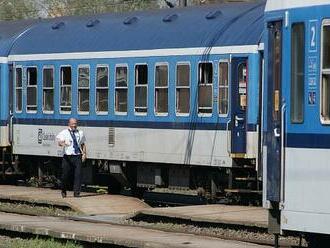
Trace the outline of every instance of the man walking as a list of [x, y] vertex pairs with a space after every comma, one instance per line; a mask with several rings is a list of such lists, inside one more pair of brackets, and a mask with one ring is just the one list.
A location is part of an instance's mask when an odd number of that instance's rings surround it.
[[62, 189], [61, 194], [63, 198], [67, 196], [67, 191], [70, 181], [70, 172], [74, 171], [74, 185], [73, 189], [74, 193], [74, 197], [80, 197], [81, 179], [81, 164], [85, 161], [86, 157], [86, 139], [82, 131], [77, 129], [77, 119], [73, 118], [70, 118], [68, 124], [68, 128], [63, 130], [58, 134], [56, 138], [59, 146], [63, 147], [63, 151], [64, 153], [62, 163]]

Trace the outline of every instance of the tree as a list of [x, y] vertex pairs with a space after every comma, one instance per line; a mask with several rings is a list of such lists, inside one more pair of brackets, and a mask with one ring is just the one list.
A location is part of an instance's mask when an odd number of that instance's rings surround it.
[[101, 13], [108, 12], [118, 12], [135, 10], [142, 9], [148, 9], [157, 7], [157, 3], [152, 0], [44, 0], [44, 5], [47, 12], [47, 16], [51, 17], [69, 15], [81, 15]]
[[35, 1], [31, 0], [3, 0], [1, 1], [0, 2], [0, 20], [14, 20], [18, 19], [35, 18], [39, 16], [39, 12], [36, 6]]

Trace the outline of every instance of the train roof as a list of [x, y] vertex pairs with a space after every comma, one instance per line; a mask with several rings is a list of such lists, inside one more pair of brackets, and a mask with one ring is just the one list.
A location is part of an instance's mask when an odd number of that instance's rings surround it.
[[21, 35], [36, 23], [40, 20], [35, 19], [37, 20], [29, 20], [9, 21], [1, 21], [0, 24], [0, 56], [7, 56], [9, 53], [13, 45], [20, 36]]
[[45, 19], [35, 23], [28, 30], [21, 34], [12, 46], [10, 55], [92, 52], [113, 51], [142, 50], [180, 48], [221, 47], [225, 46], [254, 45], [258, 44], [262, 35], [265, 1], [259, 1], [254, 3], [233, 3], [201, 6], [197, 7], [177, 8], [161, 10], [103, 14], [92, 16], [82, 16], [64, 17], [52, 19]]

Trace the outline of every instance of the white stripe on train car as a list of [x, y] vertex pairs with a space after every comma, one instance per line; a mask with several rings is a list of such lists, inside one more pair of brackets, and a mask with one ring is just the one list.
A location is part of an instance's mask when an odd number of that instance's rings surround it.
[[5, 64], [8, 63], [8, 58], [6, 57], [0, 57], [0, 62], [1, 64]]
[[61, 53], [39, 54], [15, 55], [9, 55], [9, 61], [13, 62], [20, 61], [28, 61], [51, 60], [57, 60], [80, 59], [91, 59], [114, 58], [126, 58], [133, 57], [131, 58], [142, 57], [149, 57], [172, 56], [194, 55], [215, 54], [239, 54], [254, 53], [258, 53], [258, 45], [249, 45], [245, 46], [233, 46], [215, 47], [209, 48], [205, 47], [193, 48], [185, 48], [163, 49], [141, 50], [117, 51], [88, 52], [74, 53]]
[[326, 5], [330, 5], [330, 1], [328, 0], [268, 0], [266, 6], [265, 10], [266, 12], [278, 10], [287, 9], [297, 8], [313, 6]]

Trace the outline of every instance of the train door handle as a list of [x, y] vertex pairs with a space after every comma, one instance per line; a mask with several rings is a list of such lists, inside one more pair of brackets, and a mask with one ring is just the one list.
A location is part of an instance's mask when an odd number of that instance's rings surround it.
[[279, 128], [274, 128], [274, 136], [276, 137], [280, 137], [281, 135]]

